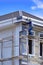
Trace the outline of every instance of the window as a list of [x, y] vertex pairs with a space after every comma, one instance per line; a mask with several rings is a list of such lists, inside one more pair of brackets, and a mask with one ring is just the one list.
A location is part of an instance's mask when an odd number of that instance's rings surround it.
[[27, 52], [27, 48], [26, 39], [25, 41], [22, 37], [22, 39], [20, 39], [20, 54], [24, 54], [23, 55], [25, 54], [26, 56]]
[[3, 41], [3, 58], [8, 58], [12, 56], [12, 50], [11, 52], [12, 48], [12, 41]]
[[[20, 48], [19, 47], [20, 53], [20, 55], [27, 55], [27, 40], [25, 36], [25, 38], [23, 37], [24, 38], [19, 38]], [[25, 35], [23, 36], [27, 35], [27, 31], [20, 31], [19, 36]]]
[[[35, 41], [34, 39], [29, 39], [28, 42], [28, 52], [30, 55], [31, 53], [33, 57], [35, 53], [35, 43], [34, 45]], [[33, 30], [32, 33], [33, 35], [31, 36], [35, 36], [35, 32]]]
[[28, 40], [28, 53], [32, 55], [33, 57], [35, 53], [35, 43], [34, 45], [35, 41], [34, 39], [32, 40]]
[[28, 47], [29, 45], [29, 54], [32, 54], [32, 40], [29, 40]]
[[40, 33], [40, 38], [43, 38], [43, 33]]
[[[40, 41], [40, 56], [42, 56], [42, 41]], [[40, 39], [42, 39], [43, 41], [43, 32], [40, 32]]]
[[40, 56], [42, 56], [42, 43], [40, 41]]
[[23, 60], [19, 59], [19, 65], [22, 65], [21, 62]]

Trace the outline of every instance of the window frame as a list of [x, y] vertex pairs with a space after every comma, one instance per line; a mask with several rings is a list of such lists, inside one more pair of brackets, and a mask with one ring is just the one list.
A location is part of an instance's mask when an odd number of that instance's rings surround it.
[[41, 47], [40, 52], [40, 56], [42, 56], [42, 43], [40, 41], [40, 49]]
[[[40, 32], [39, 35], [40, 38], [43, 38], [43, 37], [40, 37], [40, 34], [43, 34], [43, 32]], [[39, 51], [39, 57], [43, 57], [41, 56], [40, 55], [40, 50]], [[42, 44], [41, 41], [40, 43]], [[40, 45], [39, 48], [40, 49]]]
[[[35, 56], [35, 41], [36, 40], [32, 39], [32, 47], [33, 45], [32, 50], [32, 54], [29, 54], [29, 51], [28, 54], [30, 57], [32, 56]], [[33, 36], [35, 36], [35, 32], [36, 31], [32, 30], [33, 34]]]

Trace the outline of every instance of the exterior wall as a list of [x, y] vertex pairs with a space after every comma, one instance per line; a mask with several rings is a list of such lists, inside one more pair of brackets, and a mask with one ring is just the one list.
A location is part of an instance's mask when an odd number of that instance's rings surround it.
[[[28, 58], [26, 57], [28, 59], [27, 62], [28, 65], [41, 65], [41, 63], [43, 59], [41, 61], [40, 50], [40, 36], [38, 31], [35, 31], [35, 35], [37, 38], [32, 40], [34, 41], [33, 46], [34, 44], [33, 49], [34, 50], [33, 54], [30, 55], [28, 52], [27, 54]], [[27, 43], [26, 47], [27, 45], [27, 49], [25, 46], [25, 49], [29, 50], [27, 44], [28, 46], [28, 39], [26, 39], [26, 36], [25, 38], [26, 40], [25, 41], [27, 40], [26, 45]], [[24, 54], [25, 56], [26, 54], [26, 53]], [[24, 64], [26, 64], [25, 62]], [[24, 40], [24, 39], [23, 38], [23, 40]], [[25, 57], [24, 56], [24, 58], [25, 58]], [[23, 60], [23, 59], [22, 58], [22, 60]], [[25, 61], [25, 60], [24, 59], [24, 61]], [[43, 64], [43, 63], [42, 62], [42, 64]], [[22, 64], [21, 63], [21, 65], [22, 65]]]
[[[32, 22], [33, 24], [40, 25], [40, 26], [43, 26], [43, 24], [41, 23], [40, 22], [43, 22], [41, 20], [36, 20], [36, 19], [34, 19], [34, 17], [32, 18], [28, 16], [28, 18], [26, 14], [26, 19], [25, 16], [22, 16], [23, 19], [17, 20], [17, 17], [16, 18], [12, 18], [10, 19], [8, 18], [8, 20], [3, 20], [3, 21], [0, 21], [1, 23], [0, 23], [0, 65], [23, 65], [23, 64], [20, 63], [23, 63], [23, 62], [21, 62], [21, 60], [24, 60], [25, 62], [24, 62], [24, 65], [43, 65], [43, 63], [41, 63], [41, 60], [39, 56], [40, 53], [40, 50], [39, 49], [40, 49], [40, 40], [38, 38], [34, 40], [33, 49], [34, 50], [33, 54], [31, 55], [28, 52], [29, 51], [29, 48], [28, 48], [28, 38], [26, 36], [25, 39], [22, 38], [22, 40], [25, 40], [25, 42], [23, 41], [23, 43], [25, 43], [24, 47], [25, 46], [25, 50], [22, 51], [26, 53], [22, 53], [23, 57], [22, 59], [16, 58], [16, 59], [11, 57], [15, 57], [20, 55], [20, 49], [21, 49], [21, 47], [19, 47], [21, 43], [22, 44], [19, 39], [19, 32], [23, 31], [23, 29], [21, 23], [17, 23], [22, 21], [22, 22], [24, 21], [25, 22], [25, 21], [28, 22], [29, 21], [29, 19], [32, 19]], [[39, 32], [35, 31], [35, 36], [39, 37]], [[27, 34], [29, 33], [26, 30]], [[2, 22], [3, 22], [3, 25]], [[10, 28], [10, 27], [12, 27]], [[2, 28], [4, 28], [2, 29]], [[7, 28], [5, 29], [5, 28]], [[36, 46], [34, 47], [34, 46]], [[23, 47], [22, 48], [23, 49]], [[24, 17], [24, 18], [23, 17]], [[28, 19], [28, 20], [27, 19]], [[40, 21], [40, 22], [39, 22]], [[5, 23], [4, 23], [5, 22]], [[37, 30], [38, 30], [38, 29]], [[7, 37], [8, 37], [8, 38]], [[6, 39], [7, 38], [7, 39]], [[26, 63], [25, 63], [26, 62]]]
[[[20, 42], [19, 42], [19, 32], [22, 31], [22, 27], [21, 24], [16, 25], [15, 27], [13, 27], [12, 29], [7, 29], [7, 30], [0, 31], [0, 41], [2, 39], [2, 42], [0, 42], [0, 59], [11, 58], [12, 56], [19, 56], [19, 45], [20, 45]], [[35, 44], [35, 48], [34, 47], [35, 51], [34, 52], [36, 53], [34, 55], [29, 55], [28, 51], [27, 50], [28, 50], [28, 39], [26, 38], [25, 42], [26, 41], [26, 47], [25, 48], [26, 48], [26, 53], [24, 55], [26, 55], [27, 56], [28, 53], [28, 58], [26, 57], [26, 59], [28, 59], [27, 62], [28, 65], [40, 65], [40, 57], [39, 57], [40, 50], [39, 49], [40, 49], [39, 46], [40, 46], [40, 42], [39, 39], [36, 39], [34, 40], [35, 42], [34, 44]], [[20, 63], [19, 63], [19, 59], [12, 59], [12, 60], [7, 60], [7, 61], [0, 62], [0, 65], [20, 65]], [[15, 37], [13, 38], [14, 40], [13, 40], [14, 42], [13, 43], [14, 43], [13, 45], [14, 45], [14, 48], [13, 48], [14, 50], [13, 50], [14, 52], [13, 52], [13, 55], [12, 55], [12, 41], [11, 41], [7, 43], [7, 42], [4, 42], [9, 40], [12, 39], [12, 32], [14, 37]], [[39, 37], [39, 32], [35, 31], [35, 36]], [[8, 40], [5, 39], [4, 41], [3, 38], [10, 37]], [[2, 49], [1, 46], [2, 46]], [[3, 54], [1, 55], [1, 54]], [[15, 63], [13, 64], [13, 63]], [[10, 36], [11, 36], [11, 37]], [[25, 58], [25, 57], [24, 57]]]
[[[3, 30], [3, 31], [0, 31], [0, 41], [2, 39], [2, 42], [0, 42], [0, 59], [7, 59], [7, 58], [10, 58], [15, 56], [19, 56], [19, 32], [22, 30], [21, 24], [17, 25], [11, 29]], [[0, 65], [19, 65], [19, 59], [9, 59], [5, 61], [0, 62]], [[13, 38], [13, 42], [12, 42], [12, 34], [13, 34], [13, 37], [15, 37]], [[13, 50], [12, 50], [12, 44], [13, 44]], [[8, 41], [6, 42], [6, 41]], [[12, 51], [14, 51], [12, 52]], [[8, 38], [7, 37], [8, 37]], [[10, 37], [10, 38], [9, 37]], [[5, 38], [5, 39], [4, 39]], [[6, 39], [7, 38], [7, 39]], [[12, 53], [13, 53], [13, 54]], [[13, 63], [14, 63], [14, 64]]]
[[[33, 39], [34, 43], [33, 43], [33, 49], [32, 50], [34, 50], [33, 54], [30, 54], [28, 53], [26, 54], [26, 50], [25, 50], [25, 53], [24, 54], [22, 53], [22, 55], [26, 56], [25, 55], [29, 57], [26, 57], [28, 60], [27, 60], [27, 63], [28, 65], [40, 65], [41, 64], [41, 59], [40, 59], [40, 40], [39, 38], [40, 36], [38, 31], [35, 31], [35, 36], [38, 37], [36, 39]], [[26, 46], [25, 49], [29, 50], [27, 45], [28, 45], [28, 39], [26, 39], [26, 37], [23, 38], [22, 41], [24, 40], [24, 38], [25, 38], [26, 40], [25, 41], [27, 40], [26, 44], [27, 44]], [[27, 64], [24, 62], [24, 64]], [[22, 64], [19, 64], [22, 65]], [[22, 61], [21, 62], [22, 63]], [[23, 42], [22, 43], [23, 43]], [[24, 43], [25, 44], [25, 43]], [[27, 48], [26, 47], [27, 47]], [[24, 57], [25, 58], [25, 57]], [[23, 60], [23, 59], [22, 60]], [[25, 60], [24, 60], [25, 61]]]
[[[39, 47], [40, 47], [40, 43], [39, 39], [35, 39], [35, 55], [30, 57], [30, 60], [29, 65], [40, 65], [40, 61], [38, 60], [40, 60], [39, 56], [40, 52]], [[39, 37], [39, 33], [35, 31], [35, 36]]]

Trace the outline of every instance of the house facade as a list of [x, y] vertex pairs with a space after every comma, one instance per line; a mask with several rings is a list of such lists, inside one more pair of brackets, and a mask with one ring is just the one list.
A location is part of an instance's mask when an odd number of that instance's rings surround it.
[[0, 17], [0, 65], [43, 65], [43, 19], [40, 18], [30, 14], [23, 11], [18, 11], [11, 13], [1, 16]]

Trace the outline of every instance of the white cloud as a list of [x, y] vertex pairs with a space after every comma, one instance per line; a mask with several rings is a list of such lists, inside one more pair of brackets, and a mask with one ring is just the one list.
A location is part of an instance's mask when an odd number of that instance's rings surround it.
[[39, 0], [33, 0], [33, 2], [34, 2], [36, 6], [32, 6], [31, 8], [33, 9], [38, 8], [43, 9], [43, 2]]
[[32, 6], [31, 9], [34, 10], [36, 9], [36, 6]]

